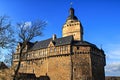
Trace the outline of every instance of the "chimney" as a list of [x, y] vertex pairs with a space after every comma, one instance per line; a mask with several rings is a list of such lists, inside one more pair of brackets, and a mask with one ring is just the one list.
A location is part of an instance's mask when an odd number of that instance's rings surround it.
[[54, 35], [53, 33], [52, 39], [53, 41], [57, 38], [55, 33]]

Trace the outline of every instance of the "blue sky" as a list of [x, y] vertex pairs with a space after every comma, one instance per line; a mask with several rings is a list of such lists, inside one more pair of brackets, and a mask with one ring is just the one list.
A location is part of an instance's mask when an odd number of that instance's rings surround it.
[[104, 49], [106, 56], [106, 60], [107, 64], [105, 68], [107, 77], [108, 76], [111, 75], [116, 76], [120, 76], [120, 2], [119, 0], [0, 0], [0, 15], [6, 15], [10, 16], [10, 18], [13, 24], [23, 21], [29, 21], [27, 22], [34, 20], [39, 19], [47, 21], [47, 26], [44, 31], [44, 36], [43, 36], [39, 38], [36, 38], [32, 41], [39, 40], [43, 40], [49, 38], [54, 34], [58, 35], [57, 36], [57, 37], [61, 37], [62, 35], [62, 27], [66, 20], [69, 14], [70, 2], [72, 1], [73, 3], [73, 7], [75, 10], [75, 14], [81, 22], [84, 28], [84, 40], [96, 44], [100, 49], [101, 47]]

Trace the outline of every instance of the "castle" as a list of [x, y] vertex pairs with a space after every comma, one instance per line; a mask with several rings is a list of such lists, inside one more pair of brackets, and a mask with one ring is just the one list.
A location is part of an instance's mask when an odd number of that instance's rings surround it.
[[[34, 73], [37, 77], [41, 76], [45, 76], [45, 75], [49, 76], [50, 80], [105, 80], [105, 76], [104, 67], [106, 64], [104, 51], [101, 49], [100, 49], [95, 45], [86, 41], [84, 41], [83, 36], [83, 27], [81, 23], [75, 15], [74, 13], [74, 9], [72, 8], [70, 8], [69, 12], [70, 12], [68, 17], [65, 23], [62, 28], [62, 37], [60, 38], [56, 38], [58, 37], [54, 34], [51, 38], [33, 43], [32, 42], [28, 42], [26, 47], [24, 50], [24, 55], [22, 58], [22, 60], [19, 72], [24, 73]], [[17, 65], [19, 57], [19, 53], [21, 45], [21, 43], [19, 43], [16, 49], [16, 53], [14, 55], [13, 60], [13, 64], [16, 65]], [[27, 51], [29, 52], [26, 52]]]

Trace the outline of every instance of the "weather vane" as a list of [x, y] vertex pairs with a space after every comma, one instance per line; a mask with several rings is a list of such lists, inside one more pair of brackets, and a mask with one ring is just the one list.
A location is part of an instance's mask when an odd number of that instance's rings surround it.
[[73, 3], [71, 0], [70, 6], [72, 7]]

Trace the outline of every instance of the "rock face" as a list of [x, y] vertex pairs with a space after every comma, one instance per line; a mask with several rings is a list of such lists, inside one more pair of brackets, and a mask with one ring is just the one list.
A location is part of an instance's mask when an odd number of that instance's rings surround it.
[[[19, 72], [22, 73], [33, 73], [37, 76], [35, 77], [41, 77], [45, 76], [49, 77], [50, 80], [105, 80], [104, 66], [106, 65], [105, 60], [105, 55], [103, 50], [98, 48], [97, 47], [97, 46], [93, 44], [83, 40], [83, 28], [81, 23], [78, 19], [74, 14], [74, 9], [72, 8], [70, 8], [70, 14], [67, 19], [66, 22], [63, 26], [62, 31], [63, 35], [61, 38], [57, 38], [56, 34], [55, 36], [54, 34], [52, 38], [46, 40], [40, 41], [34, 43], [28, 42], [23, 52], [23, 55], [21, 64]], [[19, 57], [19, 52], [21, 47], [21, 43], [19, 43], [16, 49], [16, 53], [14, 54], [13, 65], [16, 66], [17, 66], [18, 61]]]

